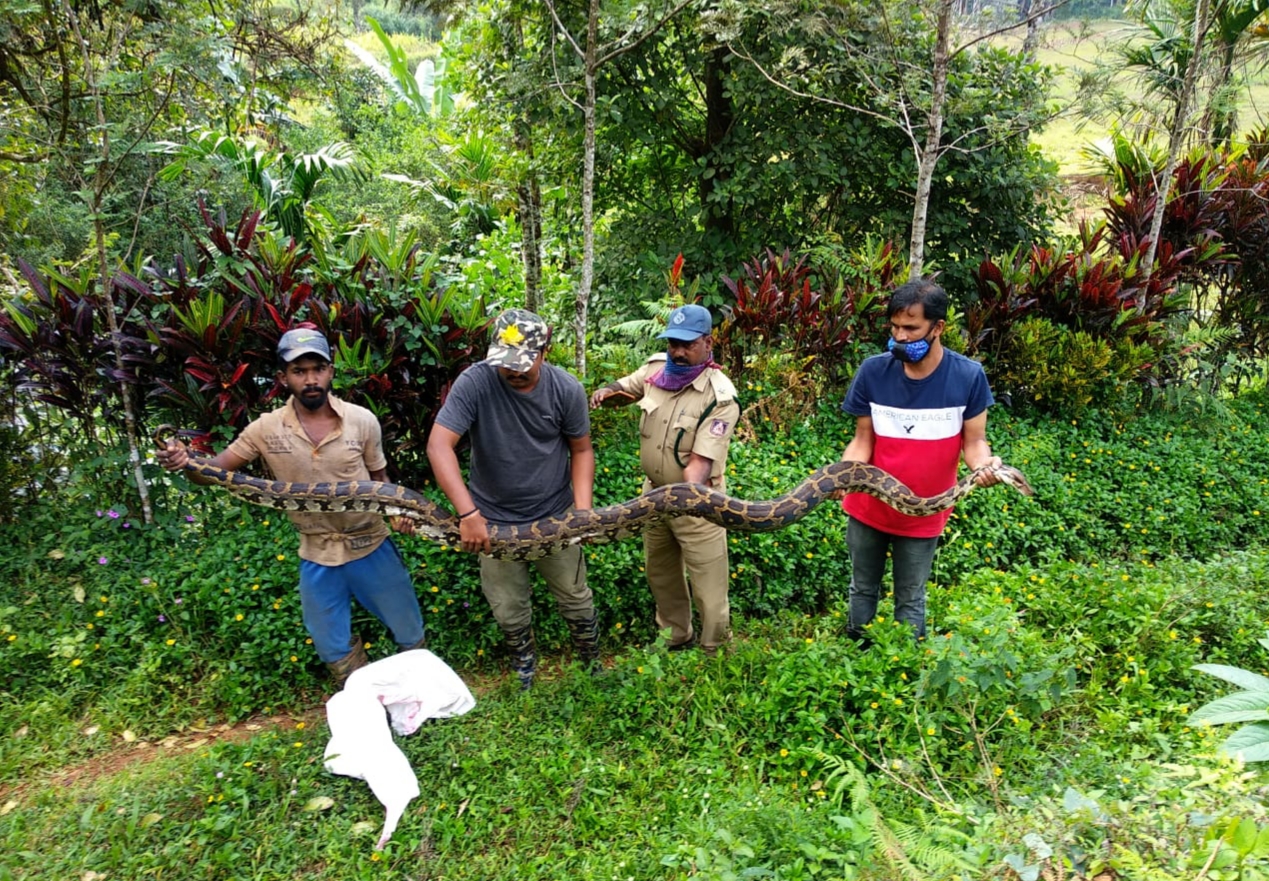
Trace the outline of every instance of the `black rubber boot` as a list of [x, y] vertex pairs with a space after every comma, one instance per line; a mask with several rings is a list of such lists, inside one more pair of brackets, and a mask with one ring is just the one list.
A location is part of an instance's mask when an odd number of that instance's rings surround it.
[[527, 690], [532, 686], [536, 668], [536, 643], [531, 625], [516, 631], [504, 631], [504, 637], [511, 659], [512, 668], [518, 677], [522, 690]]
[[846, 636], [857, 644], [861, 651], [865, 651], [872, 647], [873, 642], [871, 638], [865, 633], [864, 629], [848, 626], [846, 632]]
[[356, 670], [367, 665], [369, 660], [362, 642], [358, 636], [354, 635], [350, 643], [351, 651], [344, 657], [334, 662], [327, 663], [326, 665], [332, 676], [336, 690], [342, 690], [349, 676]]
[[593, 614], [587, 619], [566, 619], [578, 657], [586, 669], [594, 676], [603, 670], [600, 659], [599, 636], [599, 628], [597, 615]]

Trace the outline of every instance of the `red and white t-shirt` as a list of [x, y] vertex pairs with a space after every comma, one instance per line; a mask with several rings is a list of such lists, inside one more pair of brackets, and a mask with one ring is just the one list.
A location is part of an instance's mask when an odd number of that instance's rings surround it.
[[[876, 438], [871, 463], [898, 478], [918, 496], [927, 497], [941, 493], [955, 484], [963, 445], [962, 431], [964, 422], [984, 412], [994, 401], [981, 364], [946, 348], [941, 363], [930, 376], [914, 381], [904, 373], [903, 364], [887, 352], [865, 359], [853, 380], [842, 409], [854, 416], [870, 416]], [[920, 517], [905, 515], [881, 501], [863, 493], [853, 493], [844, 498], [842, 509], [865, 524], [889, 534], [922, 538], [940, 536], [951, 511]]]

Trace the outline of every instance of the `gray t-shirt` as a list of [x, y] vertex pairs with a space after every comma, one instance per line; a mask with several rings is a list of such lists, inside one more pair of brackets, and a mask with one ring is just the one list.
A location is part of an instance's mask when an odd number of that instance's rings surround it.
[[589, 408], [584, 388], [574, 376], [549, 364], [543, 364], [538, 384], [529, 393], [517, 391], [507, 384], [492, 365], [480, 361], [458, 376], [435, 421], [456, 434], [469, 436], [472, 452], [467, 487], [486, 520], [497, 523], [518, 524], [561, 514], [573, 505], [569, 440], [589, 435]]

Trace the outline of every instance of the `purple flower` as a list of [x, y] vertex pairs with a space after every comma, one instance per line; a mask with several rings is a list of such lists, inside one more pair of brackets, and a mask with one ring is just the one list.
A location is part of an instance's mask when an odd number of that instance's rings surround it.
[[103, 516], [104, 512], [101, 510], [96, 510], [96, 516], [99, 518]]
[[147, 585], [151, 584], [151, 579], [148, 577], [144, 577], [140, 580], [142, 585]]
[[470, 604], [466, 601], [464, 601], [463, 604], [463, 608], [469, 608]]
[[112, 509], [106, 512], [107, 516], [112, 519], [118, 519], [121, 515], [117, 512]]
[[97, 562], [101, 565], [106, 565], [108, 562], [108, 558], [102, 555]]
[[182, 604], [184, 599], [179, 597], [174, 600], [175, 604]]
[[163, 615], [161, 614], [157, 616], [157, 619], [159, 623], [166, 623], [167, 618]]
[[190, 523], [194, 523], [195, 519], [193, 515], [186, 515], [185, 520]]
[[122, 524], [122, 528], [127, 529], [131, 527], [131, 523], [127, 521], [126, 521]]

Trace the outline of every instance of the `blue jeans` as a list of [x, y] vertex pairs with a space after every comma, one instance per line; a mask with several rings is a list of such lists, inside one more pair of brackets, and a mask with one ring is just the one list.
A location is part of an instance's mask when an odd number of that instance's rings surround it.
[[851, 559], [852, 573], [849, 595], [849, 633], [856, 638], [864, 637], [864, 627], [875, 618], [888, 551], [893, 561], [894, 617], [911, 625], [918, 639], [925, 636], [926, 598], [926, 584], [930, 575], [939, 538], [914, 538], [894, 535], [878, 530], [851, 517], [848, 522], [847, 541]]
[[395, 642], [403, 648], [417, 644], [423, 638], [424, 628], [418, 601], [408, 572], [398, 550], [390, 539], [385, 539], [377, 549], [367, 556], [340, 566], [325, 566], [301, 559], [299, 586], [304, 624], [322, 661], [331, 664], [349, 654], [351, 641], [351, 602], [354, 598], [389, 629]]

